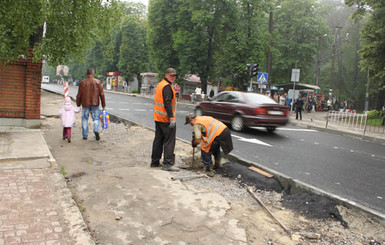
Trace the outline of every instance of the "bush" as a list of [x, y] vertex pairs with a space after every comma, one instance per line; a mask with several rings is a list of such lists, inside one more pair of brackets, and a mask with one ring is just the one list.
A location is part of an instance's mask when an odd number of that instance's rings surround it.
[[383, 110], [371, 110], [370, 112], [369, 110], [368, 117], [369, 119], [373, 119], [378, 118], [385, 117], [385, 111]]
[[138, 93], [138, 90], [136, 89], [134, 89], [130, 92], [134, 93]]

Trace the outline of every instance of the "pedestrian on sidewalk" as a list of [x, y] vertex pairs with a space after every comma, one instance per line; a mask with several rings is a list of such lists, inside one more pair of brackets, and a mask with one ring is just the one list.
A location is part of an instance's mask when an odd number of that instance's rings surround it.
[[175, 68], [168, 68], [165, 72], [165, 76], [157, 86], [155, 93], [153, 113], [155, 124], [155, 135], [152, 148], [151, 163], [150, 167], [160, 167], [160, 160], [163, 152], [163, 164], [162, 169], [168, 171], [178, 171], [178, 169], [173, 166], [175, 163], [174, 154], [176, 135], [176, 120], [175, 116], [176, 106], [176, 96], [172, 84], [175, 80], [177, 75]]
[[221, 154], [220, 149], [221, 147], [225, 155], [229, 154], [233, 149], [233, 145], [230, 130], [221, 122], [209, 116], [195, 116], [192, 114], [187, 114], [185, 124], [190, 124], [193, 128], [193, 134], [194, 136], [191, 144], [194, 149], [197, 146], [201, 143], [201, 153], [202, 161], [204, 165], [204, 169], [209, 177], [213, 177], [214, 173], [212, 167], [212, 156], [214, 156], [215, 162], [214, 167], [213, 165], [214, 170], [221, 167]]
[[296, 100], [294, 105], [295, 107], [296, 116], [296, 120], [298, 120], [298, 115], [300, 116], [300, 120], [302, 120], [302, 112], [304, 104], [304, 102], [301, 94], [299, 94], [297, 99]]
[[71, 144], [71, 128], [74, 126], [75, 122], [75, 113], [79, 113], [80, 111], [80, 107], [76, 108], [72, 105], [70, 97], [65, 97], [65, 102], [58, 114], [58, 115], [61, 120], [61, 121], [63, 128], [63, 140], [67, 139], [69, 144], [70, 142]]
[[88, 122], [90, 112], [91, 116], [94, 126], [93, 131], [95, 135], [96, 141], [100, 140], [100, 131], [99, 127], [100, 109], [99, 111], [100, 99], [104, 111], [106, 106], [104, 93], [102, 83], [98, 80], [94, 78], [94, 68], [87, 68], [87, 78], [80, 82], [77, 96], [76, 101], [78, 107], [82, 106], [82, 135], [84, 140], [87, 140], [88, 136]]
[[180, 87], [176, 82], [174, 88], [175, 92], [177, 101], [179, 101], [180, 91]]

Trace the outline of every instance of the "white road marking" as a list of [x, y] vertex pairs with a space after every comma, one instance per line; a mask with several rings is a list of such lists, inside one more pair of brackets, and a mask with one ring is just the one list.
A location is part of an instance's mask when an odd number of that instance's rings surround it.
[[314, 142], [315, 145], [319, 145], [319, 143], [318, 142]]
[[115, 110], [112, 108], [106, 107], [106, 110]]
[[120, 108], [117, 110], [125, 111], [129, 111], [131, 109], [126, 108], [128, 109], [124, 108]]
[[143, 103], [134, 102], [136, 103], [132, 103], [132, 104], [137, 105], [141, 105]]
[[188, 114], [187, 113], [189, 112], [187, 111], [178, 111], [178, 113]]
[[334, 184], [340, 185], [340, 183], [338, 182]]
[[304, 142], [304, 139], [300, 139], [301, 142]]
[[279, 165], [279, 163], [274, 163], [275, 165]]
[[307, 132], [317, 132], [317, 130], [309, 129], [303, 129], [297, 128], [299, 129], [295, 128], [277, 128], [277, 130], [284, 131], [292, 131]]
[[306, 175], [310, 175], [310, 173], [306, 172], [305, 173]]
[[350, 152], [354, 152], [354, 150], [350, 150]]
[[269, 144], [264, 142], [257, 139], [249, 139], [241, 137], [236, 135], [231, 135], [241, 141], [252, 143], [257, 144], [263, 145], [271, 147], [273, 146]]
[[129, 102], [120, 102], [118, 103], [125, 104], [129, 104]]
[[340, 148], [336, 146], [332, 147], [335, 149], [339, 149]]
[[147, 110], [143, 109], [133, 109], [136, 111], [142, 111], [142, 112]]
[[384, 197], [378, 196], [377, 197], [377, 198], [382, 200], [383, 198]]

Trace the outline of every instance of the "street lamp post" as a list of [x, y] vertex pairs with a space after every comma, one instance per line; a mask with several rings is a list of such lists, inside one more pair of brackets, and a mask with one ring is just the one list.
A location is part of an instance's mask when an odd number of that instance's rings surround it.
[[317, 61], [316, 78], [316, 85], [319, 86], [320, 74], [321, 58], [321, 46], [322, 48], [321, 44], [322, 38], [327, 36], [327, 34], [325, 34], [323, 35], [318, 37], [318, 57]]
[[[273, 46], [273, 33], [274, 29], [273, 10], [274, 10], [272, 7], [271, 10], [269, 14], [269, 33], [270, 37], [268, 49], [267, 64], [268, 81], [267, 86], [268, 88], [271, 84], [272, 78], [272, 55], [271, 50]], [[282, 7], [280, 6], [276, 6], [275, 9], [280, 9]]]
[[334, 39], [332, 53], [331, 69], [330, 76], [330, 88], [333, 89], [334, 85], [334, 70], [335, 58], [336, 48], [337, 34], [339, 39], [339, 29], [343, 27], [340, 27], [336, 26], [335, 28]]

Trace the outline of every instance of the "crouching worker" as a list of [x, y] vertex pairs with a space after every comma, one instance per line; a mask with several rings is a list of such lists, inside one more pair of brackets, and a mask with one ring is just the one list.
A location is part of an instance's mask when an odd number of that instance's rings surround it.
[[233, 145], [230, 130], [221, 122], [209, 116], [195, 116], [191, 114], [186, 115], [186, 120], [185, 124], [190, 124], [193, 128], [193, 134], [192, 147], [196, 148], [195, 147], [201, 143], [201, 151], [202, 161], [205, 167], [205, 170], [210, 177], [214, 176], [214, 173], [212, 169], [212, 154], [215, 160], [214, 169], [216, 169], [220, 167], [221, 154], [220, 149], [221, 147], [225, 155], [229, 153], [233, 150]]

